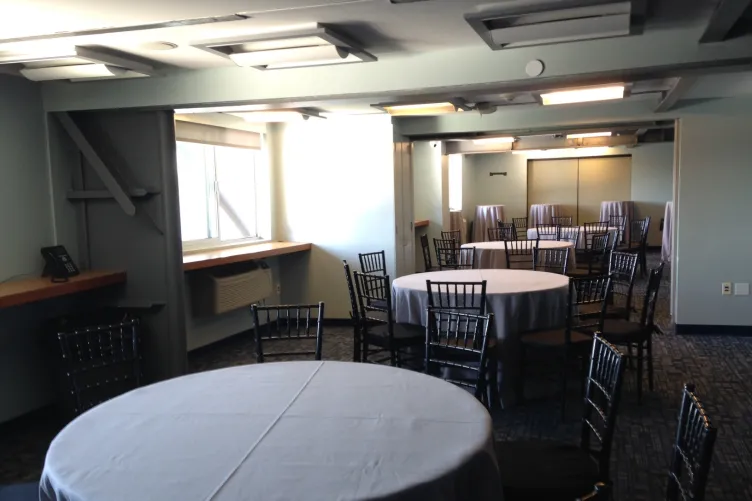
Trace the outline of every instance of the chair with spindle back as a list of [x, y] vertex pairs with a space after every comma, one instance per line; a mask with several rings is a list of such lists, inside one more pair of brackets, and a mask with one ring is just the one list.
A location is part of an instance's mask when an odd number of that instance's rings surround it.
[[[352, 273], [355, 281], [363, 337], [361, 358], [365, 362], [381, 363], [387, 361], [393, 366], [401, 366], [403, 361], [403, 354], [409, 347], [423, 346], [425, 339], [425, 330], [419, 326], [411, 326], [395, 323], [393, 316], [392, 290], [389, 276], [382, 276], [356, 272]], [[372, 347], [379, 348], [372, 351]]]
[[695, 393], [695, 385], [688, 383], [684, 387], [672, 457], [666, 499], [668, 501], [679, 501], [683, 500], [704, 501], [707, 481], [717, 433], [717, 429], [713, 427], [705, 410]]
[[[570, 278], [565, 324], [563, 327], [527, 332], [520, 337], [520, 353], [518, 357], [520, 365], [520, 375], [517, 386], [517, 401], [524, 402], [524, 392], [527, 352], [532, 349], [554, 351], [560, 363], [561, 411], [563, 420], [565, 415], [568, 362], [574, 358], [579, 358], [592, 341], [592, 334], [603, 330], [606, 302], [611, 285], [609, 276], [595, 276], [591, 277]], [[592, 314], [595, 310], [599, 314]]]
[[572, 226], [573, 222], [572, 223], [573, 219], [572, 216], [552, 216], [551, 221], [552, 221], [552, 225], [559, 226]]
[[428, 307], [427, 312], [425, 358], [425, 372], [472, 391], [475, 397], [489, 408], [489, 403], [486, 387], [486, 376], [488, 369], [488, 333], [494, 314], [477, 315], [450, 310]]
[[577, 254], [577, 263], [578, 269], [570, 271], [570, 276], [580, 276], [606, 273], [610, 248], [609, 246], [610, 236], [607, 232], [600, 234], [595, 234], [591, 236], [588, 248], [580, 250]]
[[440, 270], [449, 270], [472, 269], [475, 267], [476, 257], [475, 247], [467, 248], [460, 248], [456, 240], [448, 240], [434, 239], [435, 249], [436, 247], [437, 263]]
[[610, 227], [618, 228], [618, 232], [616, 240], [620, 245], [624, 240], [624, 236], [626, 228], [627, 220], [627, 215], [610, 215], [608, 223]]
[[637, 369], [636, 373], [638, 402], [642, 401], [642, 391], [643, 369], [645, 353], [647, 354], [649, 389], [653, 390], [654, 383], [652, 345], [652, 335], [656, 328], [654, 321], [656, 307], [664, 265], [662, 262], [657, 269], [651, 270], [639, 322], [632, 322], [627, 318], [606, 319], [602, 328], [603, 337], [611, 343], [628, 347], [631, 358], [632, 347], [637, 346]]
[[554, 249], [543, 249], [535, 247], [533, 258], [533, 270], [560, 274], [565, 275], [567, 274], [568, 261], [570, 248]]
[[114, 313], [117, 317], [102, 312], [91, 317], [72, 320], [69, 324], [59, 326], [57, 334], [62, 355], [63, 369], [67, 378], [73, 413], [78, 415], [103, 402], [141, 386], [140, 320], [126, 313]]
[[509, 269], [524, 269], [533, 270], [533, 252], [538, 244], [538, 240], [519, 240], [515, 241], [504, 241], [507, 267]]
[[425, 272], [434, 271], [437, 269], [433, 267], [431, 256], [429, 242], [427, 234], [422, 234], [420, 237], [421, 248], [424, 262]]
[[527, 216], [520, 218], [512, 218], [513, 223], [512, 223], [518, 240], [527, 240], [528, 220]]
[[482, 315], [486, 314], [486, 293], [487, 281], [475, 282], [443, 282], [426, 280], [426, 284], [428, 296], [428, 303], [429, 307], [445, 310]]
[[631, 230], [627, 247], [620, 249], [626, 252], [634, 253], [638, 255], [638, 261], [640, 268], [641, 276], [644, 277], [647, 269], [647, 260], [646, 256], [647, 244], [647, 240], [651, 218], [648, 216], [643, 219], [632, 221]]
[[572, 243], [574, 252], [577, 247], [579, 239], [580, 231], [580, 227], [576, 226], [559, 226], [559, 241], [566, 241]]
[[516, 236], [513, 227], [497, 227], [495, 228], [488, 228], [488, 237], [489, 241], [495, 241], [516, 240]]
[[546, 224], [539, 224], [536, 226], [537, 238], [540, 240], [559, 240], [560, 236], [560, 228], [558, 225]]
[[612, 279], [612, 291], [606, 314], [606, 318], [618, 318], [629, 320], [630, 315], [633, 310], [632, 302], [637, 263], [637, 256], [633, 254], [621, 252], [612, 252], [610, 256], [608, 272]]
[[579, 446], [561, 442], [541, 440], [496, 442], [497, 457], [505, 501], [530, 500], [570, 500], [591, 494], [597, 482], [610, 483], [610, 460], [617, 415], [620, 402], [624, 368], [624, 357], [616, 348], [596, 335], [590, 343], [590, 364], [585, 380], [585, 394]]
[[447, 240], [451, 240], [452, 239], [456, 241], [458, 246], [461, 244], [461, 231], [459, 230], [451, 230], [449, 231], [441, 231], [441, 239]]
[[[260, 306], [255, 304], [251, 306], [257, 363], [264, 363], [266, 358], [313, 356], [314, 360], [322, 360], [324, 302], [316, 304], [276, 305], [266, 306]], [[313, 349], [270, 352], [264, 347], [277, 343], [284, 344], [286, 350], [294, 343], [300, 345], [313, 344]]]
[[584, 249], [587, 250], [591, 248], [592, 244], [592, 238], [599, 235], [608, 234], [608, 222], [601, 221], [599, 222], [587, 222], [582, 224], [583, 230], [583, 239]]
[[355, 289], [349, 265], [346, 260], [343, 260], [344, 269], [347, 283], [351, 309], [350, 316], [353, 323], [353, 361], [357, 362], [361, 361], [362, 338], [361, 322]]
[[381, 251], [368, 253], [359, 253], [358, 255], [362, 273], [377, 273], [383, 275], [387, 275], [385, 255], [385, 251]]

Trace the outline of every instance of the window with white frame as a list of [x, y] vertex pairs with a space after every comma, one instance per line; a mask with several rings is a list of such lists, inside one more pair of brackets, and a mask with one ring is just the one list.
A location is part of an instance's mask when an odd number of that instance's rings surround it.
[[213, 247], [251, 240], [259, 239], [257, 177], [261, 154], [260, 150], [177, 141], [177, 161], [182, 239], [186, 248], [198, 248]]

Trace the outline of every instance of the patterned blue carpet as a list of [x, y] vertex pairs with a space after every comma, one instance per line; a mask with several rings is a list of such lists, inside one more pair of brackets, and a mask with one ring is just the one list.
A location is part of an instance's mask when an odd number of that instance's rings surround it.
[[[719, 430], [707, 493], [707, 501], [752, 501], [752, 345], [752, 338], [720, 336], [677, 336], [672, 333], [668, 311], [668, 287], [663, 287], [657, 315], [658, 323], [666, 334], [654, 338], [655, 364], [655, 392], [645, 392], [642, 406], [636, 403], [634, 371], [627, 371], [614, 445], [612, 474], [615, 485], [614, 499], [628, 501], [664, 500], [667, 475], [682, 385], [689, 380], [695, 384], [713, 423]], [[39, 478], [48, 443], [62, 424], [50, 416], [37, 414], [0, 427], [0, 484]], [[496, 438], [547, 438], [575, 441], [579, 438], [578, 408], [574, 392], [566, 423], [561, 423], [556, 398], [549, 398], [494, 413]], [[242, 335], [192, 353], [189, 358], [192, 372], [253, 362], [253, 350], [250, 338]], [[326, 328], [323, 358], [333, 360], [350, 360], [352, 355], [352, 334], [349, 328]], [[636, 304], [642, 305], [639, 289]], [[656, 257], [651, 255], [651, 264], [655, 265]]]

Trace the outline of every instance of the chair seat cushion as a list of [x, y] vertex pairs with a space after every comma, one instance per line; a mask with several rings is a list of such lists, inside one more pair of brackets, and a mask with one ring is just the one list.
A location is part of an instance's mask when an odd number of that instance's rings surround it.
[[615, 343], [634, 341], [633, 342], [639, 341], [645, 338], [646, 334], [642, 328], [641, 324], [636, 322], [631, 322], [621, 319], [606, 319], [604, 323], [603, 333], [603, 337], [609, 341]]
[[[524, 334], [521, 339], [521, 343], [548, 346], [563, 346], [565, 343], [565, 329], [561, 328], [562, 329], [556, 329], [537, 331]], [[571, 343], [581, 343], [592, 342], [593, 339], [591, 335], [575, 331], [571, 331]]]
[[592, 491], [594, 486], [599, 480], [598, 466], [592, 456], [576, 446], [552, 441], [508, 441], [495, 444], [505, 501], [526, 500], [544, 500], [548, 501], [563, 500], [571, 501]]
[[34, 483], [29, 483], [6, 485], [0, 485], [0, 501], [34, 501], [39, 500], [40, 493], [39, 492], [39, 482], [32, 482]]

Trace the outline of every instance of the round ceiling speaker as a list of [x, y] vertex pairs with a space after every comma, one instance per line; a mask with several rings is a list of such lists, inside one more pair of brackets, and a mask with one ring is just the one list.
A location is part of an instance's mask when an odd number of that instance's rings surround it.
[[545, 68], [543, 62], [539, 60], [533, 60], [526, 64], [525, 70], [527, 75], [531, 77], [536, 77], [542, 74]]

